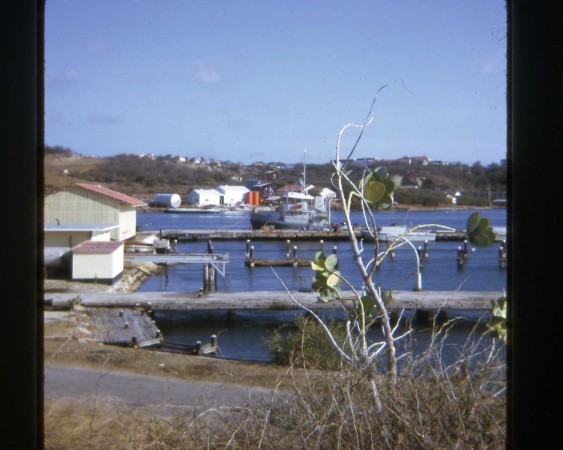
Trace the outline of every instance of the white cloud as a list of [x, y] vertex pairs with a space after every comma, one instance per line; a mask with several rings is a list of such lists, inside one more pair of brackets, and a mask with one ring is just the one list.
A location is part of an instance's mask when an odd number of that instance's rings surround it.
[[208, 67], [200, 62], [192, 64], [192, 75], [194, 79], [202, 83], [209, 84], [216, 84], [220, 82], [222, 78], [220, 73], [216, 70]]

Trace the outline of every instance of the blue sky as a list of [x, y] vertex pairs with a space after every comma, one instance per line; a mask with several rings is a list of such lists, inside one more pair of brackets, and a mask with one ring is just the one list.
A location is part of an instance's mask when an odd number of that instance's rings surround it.
[[[46, 4], [45, 67], [45, 144], [60, 145], [86, 155], [107, 156], [123, 153], [169, 154], [246, 163], [261, 161], [302, 162], [305, 153], [308, 163], [328, 162], [333, 155], [339, 130], [348, 123], [362, 123], [379, 88], [386, 86], [377, 96], [374, 120], [366, 131], [354, 157], [394, 158], [423, 155], [435, 160], [493, 163], [506, 157], [506, 13], [503, 0], [445, 1], [387, 0], [312, 1], [85, 0], [48, 0]], [[341, 150], [348, 150], [358, 131], [346, 132]]]

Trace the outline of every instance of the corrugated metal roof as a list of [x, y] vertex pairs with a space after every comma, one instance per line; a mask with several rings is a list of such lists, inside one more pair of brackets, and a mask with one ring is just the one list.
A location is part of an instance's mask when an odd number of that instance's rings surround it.
[[124, 203], [130, 204], [132, 206], [147, 206], [147, 203], [135, 198], [119, 192], [109, 189], [97, 184], [85, 183], [77, 183], [76, 186], [89, 190], [114, 199]]
[[95, 241], [89, 240], [85, 241], [73, 248], [73, 253], [85, 254], [90, 253], [102, 254], [107, 253], [112, 253], [121, 247], [124, 243], [117, 241]]

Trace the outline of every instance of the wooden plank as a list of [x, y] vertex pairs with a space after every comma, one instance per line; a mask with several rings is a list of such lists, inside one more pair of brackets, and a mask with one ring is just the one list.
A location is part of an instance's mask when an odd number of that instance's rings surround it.
[[266, 267], [277, 266], [275, 267], [284, 266], [292, 266], [296, 267], [298, 266], [302, 267], [311, 266], [311, 260], [289, 259], [245, 259], [245, 265], [249, 267]]
[[[85, 293], [79, 295], [84, 306], [114, 307], [146, 307], [156, 310], [280, 310], [297, 309], [287, 293], [283, 291], [253, 291], [251, 292], [213, 292], [202, 294], [182, 292], [143, 292], [121, 293]], [[476, 292], [472, 291], [392, 291], [392, 301], [389, 309], [412, 309], [429, 310], [444, 309], [487, 310], [491, 308], [490, 301], [498, 299], [504, 295], [501, 291]], [[292, 296], [302, 304], [314, 310], [325, 310], [336, 309], [340, 307], [337, 302], [324, 303], [318, 301], [318, 294], [311, 292], [292, 292]], [[49, 300], [54, 304], [60, 304], [66, 301], [70, 303], [78, 294], [49, 294]]]
[[129, 307], [121, 309], [113, 308], [96, 307], [92, 308], [86, 308], [86, 312], [93, 320], [95, 327], [94, 340], [107, 344], [132, 346], [137, 347], [145, 347], [163, 341], [159, 331], [152, 321], [152, 320], [143, 310]]

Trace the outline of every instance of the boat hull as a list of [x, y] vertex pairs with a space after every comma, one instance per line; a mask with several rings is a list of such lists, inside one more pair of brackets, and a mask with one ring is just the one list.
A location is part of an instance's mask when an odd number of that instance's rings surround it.
[[329, 230], [329, 224], [327, 219], [315, 216], [307, 213], [287, 214], [280, 213], [279, 211], [256, 211], [251, 214], [251, 225], [252, 229], [260, 229], [266, 226], [271, 226], [275, 229], [311, 230]]

